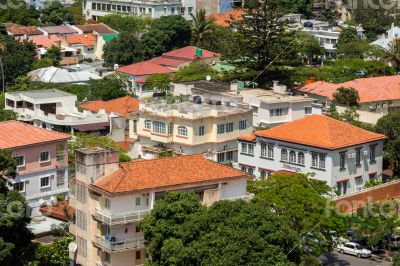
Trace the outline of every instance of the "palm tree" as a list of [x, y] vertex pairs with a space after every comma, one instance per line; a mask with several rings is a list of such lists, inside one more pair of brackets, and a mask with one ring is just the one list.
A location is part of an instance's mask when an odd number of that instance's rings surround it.
[[190, 14], [192, 18], [194, 23], [192, 28], [193, 38], [195, 42], [195, 44], [200, 45], [201, 45], [205, 34], [209, 33], [211, 32], [214, 25], [213, 21], [211, 20], [207, 20], [206, 17], [206, 13], [204, 9], [199, 9], [201, 10], [196, 11], [196, 15]]

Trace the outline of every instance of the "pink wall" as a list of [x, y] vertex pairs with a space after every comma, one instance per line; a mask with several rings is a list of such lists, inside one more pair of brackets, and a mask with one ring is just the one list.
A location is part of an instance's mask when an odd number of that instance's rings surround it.
[[[19, 175], [23, 175], [31, 173], [53, 169], [57, 166], [64, 166], [68, 165], [67, 147], [67, 143], [66, 139], [61, 141], [53, 142], [43, 144], [39, 144], [17, 148], [12, 149], [13, 153], [13, 156], [21, 155], [25, 155], [25, 166], [17, 168]], [[65, 152], [64, 160], [60, 161], [57, 161], [57, 154], [56, 150], [57, 144], [64, 144], [64, 154]], [[41, 151], [50, 151], [50, 162], [44, 163], [39, 163], [40, 155]]]

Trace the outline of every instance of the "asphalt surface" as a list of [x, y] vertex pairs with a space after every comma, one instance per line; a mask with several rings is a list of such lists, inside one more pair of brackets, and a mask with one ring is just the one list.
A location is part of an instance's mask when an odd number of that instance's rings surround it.
[[367, 258], [358, 258], [355, 256], [347, 254], [341, 254], [336, 251], [334, 251], [327, 256], [328, 260], [328, 266], [381, 266], [391, 266], [391, 263], [380, 259], [375, 257]]

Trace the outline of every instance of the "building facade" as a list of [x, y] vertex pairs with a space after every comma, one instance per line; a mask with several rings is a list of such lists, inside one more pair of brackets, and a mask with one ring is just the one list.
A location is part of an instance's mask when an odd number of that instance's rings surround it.
[[201, 202], [209, 207], [213, 202], [223, 199], [230, 200], [251, 198], [246, 192], [246, 183], [247, 177], [245, 173], [207, 160], [203, 155], [191, 155], [151, 160], [134, 161], [120, 165], [118, 153], [111, 149], [83, 149], [76, 152], [77, 168], [76, 180], [70, 185], [73, 190], [70, 199], [71, 206], [76, 209], [76, 223], [70, 225], [70, 232], [75, 234], [78, 248], [75, 259], [78, 264], [85, 266], [113, 265], [120, 266], [143, 265], [148, 257], [145, 251], [145, 239], [138, 226], [139, 221], [150, 213], [158, 199], [162, 197], [167, 191], [190, 190], [197, 193]]
[[8, 178], [7, 182], [10, 188], [19, 191], [26, 199], [29, 205], [32, 209], [31, 216], [40, 216], [39, 207], [50, 203], [56, 201], [56, 195], [68, 195], [68, 171], [67, 140], [71, 137], [69, 135], [38, 128], [21, 122], [13, 121], [0, 122], [0, 149], [10, 150], [17, 162], [17, 175], [13, 178]]
[[130, 123], [130, 138], [138, 140], [135, 152], [137, 157], [148, 159], [156, 158], [165, 152], [169, 152], [181, 154], [196, 154], [200, 153], [207, 154], [208, 158], [221, 163], [227, 163], [233, 161], [237, 161], [237, 138], [251, 133], [252, 115], [252, 110], [245, 108], [202, 103], [186, 102], [173, 103], [161, 102], [152, 102], [148, 103], [141, 103], [139, 107], [139, 111], [131, 116]]
[[254, 134], [239, 139], [239, 157], [237, 166], [242, 170], [261, 178], [267, 178], [272, 172], [283, 170], [300, 173], [314, 173], [311, 178], [323, 181], [336, 190], [340, 195], [357, 192], [363, 189], [367, 181], [382, 178], [382, 160], [384, 135], [373, 133], [325, 116], [313, 115], [272, 129], [255, 132]]

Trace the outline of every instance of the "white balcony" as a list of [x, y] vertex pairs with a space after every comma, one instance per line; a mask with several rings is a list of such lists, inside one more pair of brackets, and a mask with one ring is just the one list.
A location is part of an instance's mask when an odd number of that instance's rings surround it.
[[250, 193], [248, 193], [248, 194], [240, 196], [232, 197], [224, 198], [221, 200], [227, 200], [231, 201], [240, 200], [250, 201], [254, 196], [254, 194]]
[[105, 211], [99, 208], [96, 208], [95, 215], [96, 220], [100, 221], [105, 224], [110, 225], [125, 224], [139, 221], [145, 217], [145, 216], [151, 212], [151, 209], [147, 209], [143, 210], [128, 212], [113, 214], [107, 211]]
[[109, 252], [118, 252], [137, 249], [144, 248], [145, 246], [145, 242], [144, 238], [129, 239], [125, 240], [120, 240], [116, 239], [115, 241], [106, 240], [104, 236], [97, 235], [95, 245], [105, 251]]

